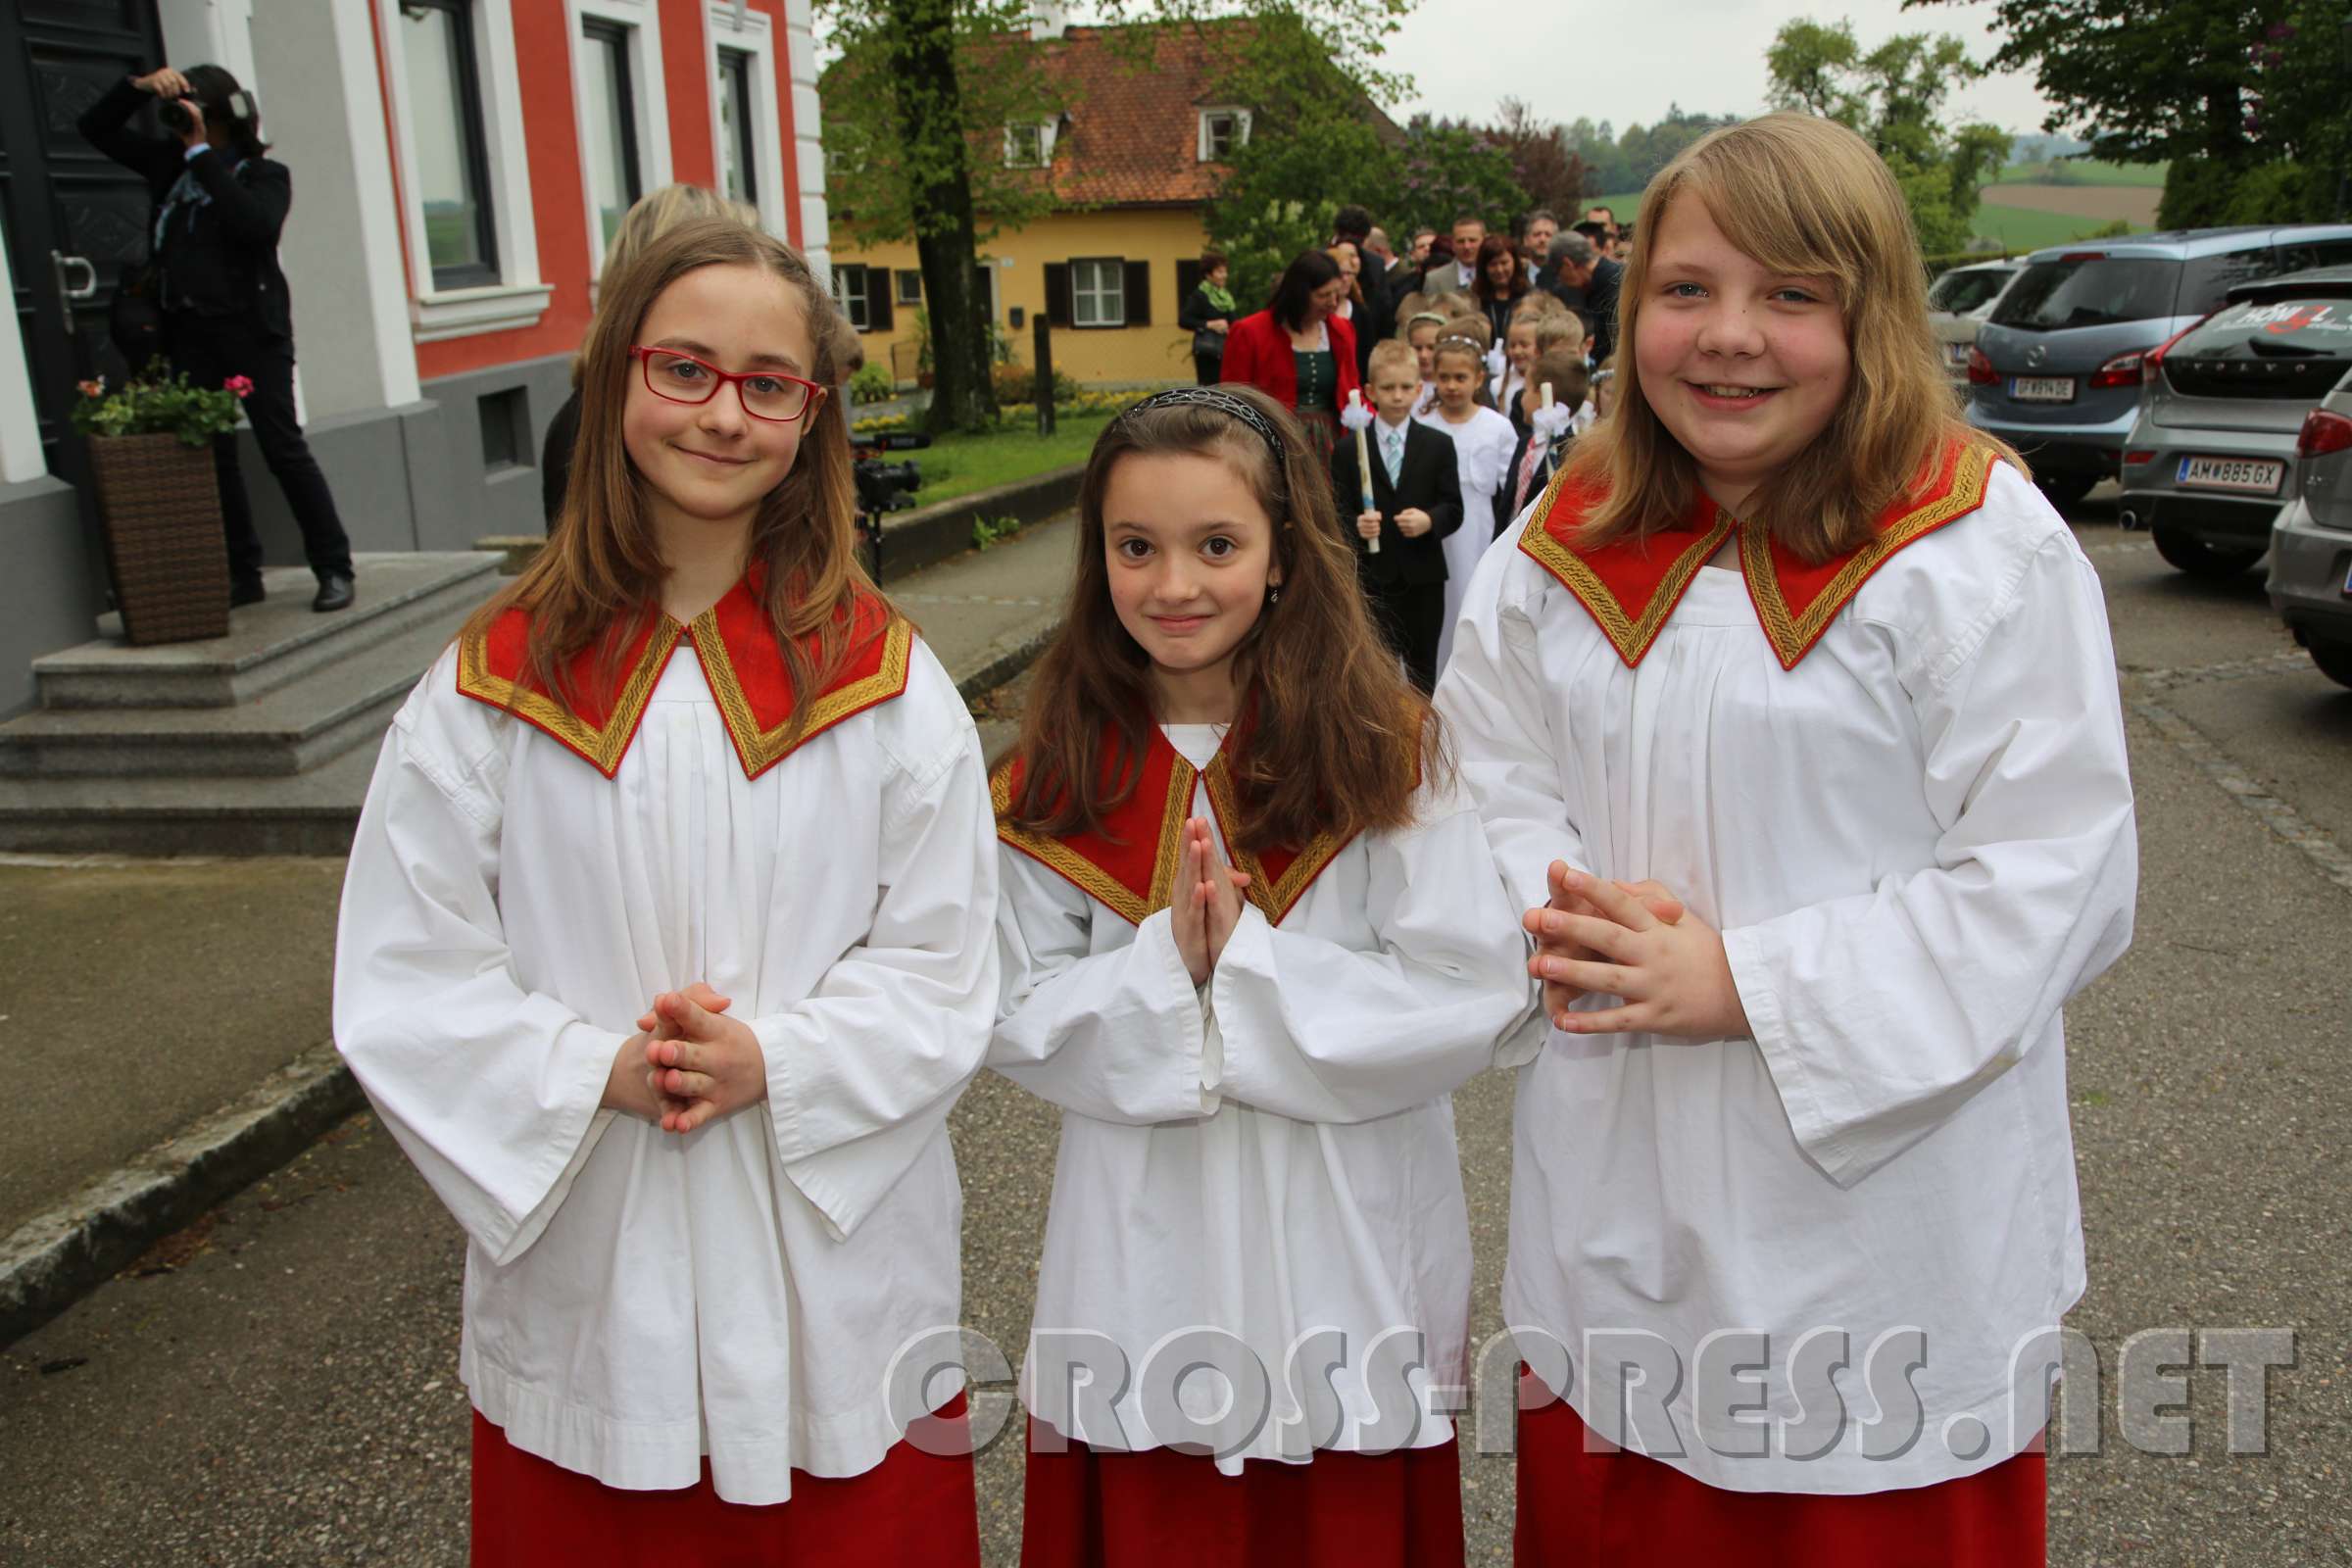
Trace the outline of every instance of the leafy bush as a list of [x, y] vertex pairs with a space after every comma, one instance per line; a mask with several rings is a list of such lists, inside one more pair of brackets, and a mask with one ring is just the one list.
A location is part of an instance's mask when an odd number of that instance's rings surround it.
[[197, 388], [185, 376], [134, 378], [110, 393], [103, 378], [78, 382], [81, 398], [70, 411], [71, 425], [81, 435], [113, 436], [163, 433], [174, 434], [185, 446], [200, 447], [237, 426], [240, 403], [253, 389], [247, 377], [231, 376], [219, 388]]
[[850, 383], [851, 398], [856, 405], [887, 401], [895, 394], [895, 382], [887, 366], [878, 361], [868, 361], [853, 376]]
[[[1033, 368], [1017, 364], [999, 364], [992, 372], [995, 395], [999, 404], [1034, 402], [1036, 378]], [[1057, 369], [1053, 376], [1054, 404], [1058, 409], [1082, 395], [1082, 389], [1074, 378]]]

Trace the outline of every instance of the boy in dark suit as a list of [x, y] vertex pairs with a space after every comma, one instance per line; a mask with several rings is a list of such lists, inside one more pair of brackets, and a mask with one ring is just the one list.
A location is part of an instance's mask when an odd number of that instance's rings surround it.
[[1537, 358], [1524, 396], [1527, 402], [1540, 405], [1541, 387], [1550, 384], [1556, 401], [1552, 415], [1541, 420], [1530, 409], [1509, 465], [1494, 498], [1494, 534], [1499, 538], [1529, 503], [1542, 495], [1567, 455], [1578, 423], [1576, 416], [1586, 404], [1592, 381], [1580, 350], [1554, 349]]
[[1454, 445], [1448, 437], [1412, 419], [1411, 411], [1422, 390], [1417, 357], [1408, 344], [1392, 338], [1375, 345], [1370, 358], [1368, 390], [1376, 417], [1367, 431], [1372, 508], [1364, 510], [1365, 477], [1358, 466], [1355, 441], [1344, 438], [1335, 448], [1332, 466], [1341, 516], [1355, 518], [1360, 579], [1375, 616], [1423, 691], [1434, 688], [1437, 650], [1443, 621], [1446, 569], [1441, 542], [1463, 524]]

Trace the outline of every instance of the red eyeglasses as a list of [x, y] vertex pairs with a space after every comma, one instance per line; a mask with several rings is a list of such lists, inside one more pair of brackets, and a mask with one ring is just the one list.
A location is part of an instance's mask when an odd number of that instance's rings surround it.
[[692, 355], [673, 350], [633, 346], [628, 353], [642, 364], [647, 390], [668, 401], [695, 406], [710, 402], [722, 384], [734, 384], [746, 415], [772, 422], [796, 422], [820, 405], [828, 390], [816, 383], [778, 371], [727, 372]]

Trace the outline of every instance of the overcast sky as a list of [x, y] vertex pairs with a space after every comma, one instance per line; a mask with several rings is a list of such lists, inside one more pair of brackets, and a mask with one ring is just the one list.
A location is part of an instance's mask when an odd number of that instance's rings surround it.
[[[1608, 119], [1620, 131], [1630, 122], [1653, 123], [1673, 102], [1692, 111], [1753, 115], [1766, 109], [1764, 54], [1778, 28], [1789, 19], [1850, 20], [1866, 50], [1897, 32], [1922, 31], [1959, 35], [1979, 62], [1991, 56], [1990, 4], [1936, 5], [1906, 12], [1890, 0], [1424, 0], [1392, 41], [1388, 63], [1415, 77], [1416, 93], [1397, 118], [1416, 111], [1485, 120], [1505, 95], [1525, 99], [1546, 120]], [[2035, 132], [2047, 109], [2029, 75], [2005, 75], [1975, 81], [1946, 102], [1950, 120], [1984, 119], [2017, 132]]]

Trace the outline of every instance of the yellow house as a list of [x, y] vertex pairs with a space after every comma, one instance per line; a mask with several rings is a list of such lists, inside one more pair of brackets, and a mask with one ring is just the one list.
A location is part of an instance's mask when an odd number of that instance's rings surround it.
[[[1043, 41], [1047, 70], [1056, 77], [1071, 108], [1054, 123], [1007, 127], [1003, 154], [1010, 168], [1039, 168], [1070, 210], [1054, 212], [984, 243], [982, 260], [992, 318], [1026, 365], [1038, 314], [1051, 319], [1054, 368], [1084, 384], [1192, 381], [1191, 334], [1176, 325], [1179, 308], [1198, 282], [1205, 208], [1223, 172], [1220, 159], [1250, 131], [1248, 108], [1208, 101], [1206, 49], [1196, 35], [1174, 28], [1159, 40], [1152, 70], [1136, 72], [1115, 55], [1105, 28], [1073, 25]], [[863, 338], [868, 363], [885, 363], [902, 382], [914, 379], [919, 344], [911, 314], [923, 304], [921, 277], [912, 242], [868, 243], [857, 232], [855, 173], [830, 178], [834, 199], [851, 215], [834, 228], [835, 294]]]

